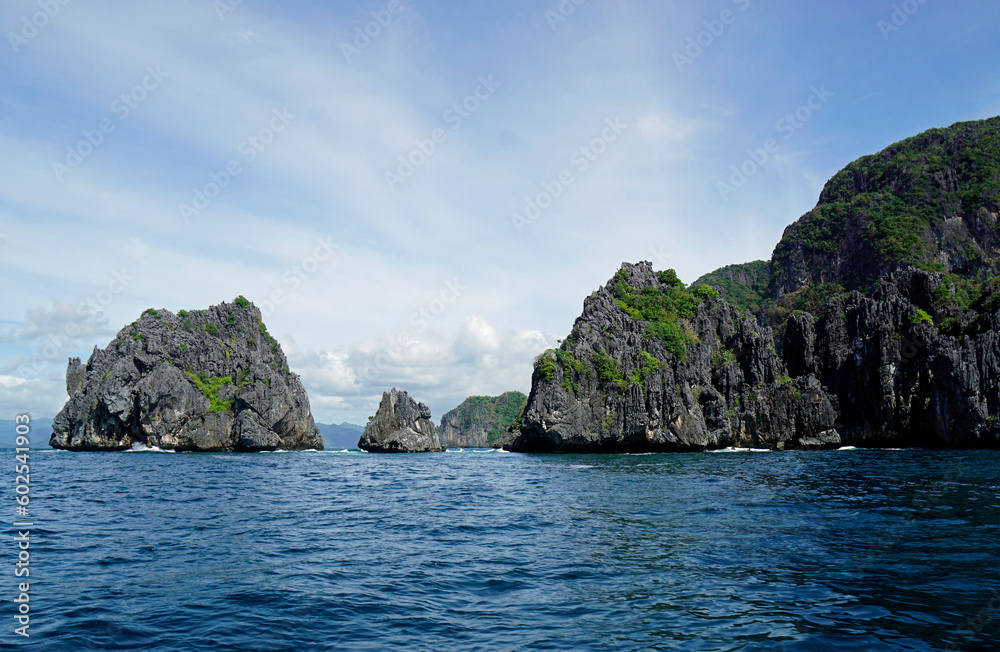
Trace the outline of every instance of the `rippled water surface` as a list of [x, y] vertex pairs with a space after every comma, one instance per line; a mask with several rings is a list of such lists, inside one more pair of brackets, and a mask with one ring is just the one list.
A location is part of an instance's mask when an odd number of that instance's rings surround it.
[[[33, 563], [31, 641], [13, 636], [13, 575], [5, 583], [2, 641], [23, 649], [252, 650], [1000, 650], [1000, 452], [859, 451], [818, 453], [724, 453], [616, 456], [535, 456], [487, 452], [386, 456], [359, 453], [189, 454], [143, 453], [97, 454], [41, 451], [32, 454]], [[16, 553], [9, 542], [4, 548], [12, 568]]]

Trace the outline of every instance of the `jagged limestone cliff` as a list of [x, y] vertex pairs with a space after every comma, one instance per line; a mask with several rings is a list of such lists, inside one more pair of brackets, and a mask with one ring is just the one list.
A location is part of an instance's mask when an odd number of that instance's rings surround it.
[[308, 397], [297, 375], [291, 372], [280, 346], [268, 332], [256, 307], [241, 296], [236, 301], [197, 311], [146, 310], [139, 319], [123, 329], [105, 349], [96, 349], [85, 365], [77, 358], [71, 359], [66, 375], [69, 400], [54, 421], [50, 446], [72, 450], [123, 450], [137, 444], [179, 451], [245, 451], [323, 449], [322, 439], [311, 414]]
[[692, 450], [734, 445], [771, 447], [898, 446], [1000, 447], [1000, 131], [1000, 117], [932, 130], [851, 164], [827, 183], [816, 208], [787, 228], [770, 261], [728, 266], [699, 279], [685, 297], [672, 272], [654, 273], [648, 263], [625, 265], [613, 280], [585, 301], [584, 311], [561, 348], [538, 357], [520, 435], [508, 448], [527, 451], [589, 451]]
[[705, 290], [698, 294], [687, 292], [672, 272], [655, 273], [649, 263], [624, 264], [613, 280], [586, 299], [583, 312], [559, 350], [546, 352], [538, 358], [519, 436], [507, 448], [516, 451], [561, 452], [625, 452], [698, 450], [731, 446], [787, 448], [809, 448], [839, 445], [835, 408], [816, 378], [807, 375], [793, 381], [776, 353], [770, 330]]
[[1000, 117], [981, 121], [959, 123], [945, 129], [934, 129], [892, 145], [876, 155], [862, 157], [839, 172], [825, 185], [816, 207], [786, 229], [771, 258], [770, 297], [775, 300], [786, 294], [829, 283], [867, 292], [889, 273], [912, 265], [965, 278], [988, 277], [1000, 269]]
[[[975, 317], [961, 316], [969, 320], [966, 328], [941, 326], [950, 310], [937, 299], [951, 294], [943, 274], [911, 269], [897, 271], [883, 279], [868, 297], [856, 291], [831, 298], [818, 321], [808, 312], [792, 315], [784, 334], [784, 355], [792, 374], [814, 374], [837, 400], [839, 429], [846, 443], [862, 446], [999, 447], [1000, 439], [1000, 310], [986, 308]], [[996, 307], [999, 292], [991, 302]]]

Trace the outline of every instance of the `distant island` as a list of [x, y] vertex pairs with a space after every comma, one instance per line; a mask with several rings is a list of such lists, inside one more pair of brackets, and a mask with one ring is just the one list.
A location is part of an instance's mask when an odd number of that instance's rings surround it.
[[528, 397], [521, 392], [511, 391], [498, 396], [470, 396], [461, 404], [441, 417], [439, 431], [442, 445], [448, 448], [498, 448], [513, 441], [513, 432], [520, 427], [519, 417], [523, 412]]
[[318, 423], [316, 424], [319, 429], [323, 439], [325, 449], [330, 450], [337, 450], [352, 449], [357, 447], [358, 439], [365, 427], [343, 422], [339, 424], [328, 424]]

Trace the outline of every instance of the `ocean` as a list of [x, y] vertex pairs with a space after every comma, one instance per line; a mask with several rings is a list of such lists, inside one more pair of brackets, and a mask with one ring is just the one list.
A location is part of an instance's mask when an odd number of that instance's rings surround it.
[[[9, 531], [0, 562], [8, 567], [0, 590], [4, 649], [45, 650], [867, 650], [1000, 650], [1000, 451], [845, 450], [829, 452], [724, 452], [689, 454], [536, 456], [489, 451], [390, 456], [351, 452], [220, 454], [147, 452], [89, 453], [31, 451], [30, 579], [13, 576], [18, 554], [12, 449], [8, 459]], [[17, 634], [19, 582], [29, 580], [29, 638]]]

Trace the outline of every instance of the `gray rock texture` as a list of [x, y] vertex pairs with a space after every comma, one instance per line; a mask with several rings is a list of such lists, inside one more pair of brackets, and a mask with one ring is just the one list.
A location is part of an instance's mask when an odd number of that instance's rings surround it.
[[427, 406], [412, 399], [407, 392], [393, 388], [389, 393], [384, 391], [378, 410], [365, 429], [358, 443], [358, 447], [365, 451], [377, 453], [405, 453], [438, 452], [444, 451]]
[[784, 353], [793, 372], [817, 376], [839, 405], [837, 429], [847, 445], [955, 447], [1000, 447], [1000, 309], [978, 315], [972, 310], [958, 319], [970, 321], [960, 334], [950, 334], [930, 320], [942, 321], [935, 298], [945, 282], [942, 274], [906, 268], [887, 276], [869, 297], [856, 291], [833, 298], [818, 322], [807, 312], [793, 318], [785, 332]]
[[[649, 336], [647, 325], [618, 306], [609, 283], [585, 300], [583, 313], [559, 351], [543, 354], [537, 362], [519, 436], [505, 448], [525, 452], [606, 452], [691, 451], [729, 447], [814, 448], [820, 440], [825, 448], [839, 445], [829, 434], [837, 420], [836, 400], [811, 373], [792, 380], [775, 350], [770, 329], [721, 300], [709, 298], [701, 303], [690, 318], [680, 320], [688, 340], [683, 357], [670, 352], [660, 339]], [[668, 288], [648, 262], [623, 265], [620, 273], [632, 289], [662, 292]], [[608, 382], [609, 373], [598, 374], [598, 366], [619, 370], [619, 381]]]
[[[626, 452], [703, 450], [730, 446], [781, 449], [827, 449], [848, 445], [1000, 448], [1000, 307], [983, 312], [942, 307], [944, 275], [908, 268], [887, 275], [868, 297], [854, 290], [831, 298], [819, 320], [806, 311], [791, 316], [783, 333], [783, 359], [776, 351], [771, 329], [719, 299], [706, 298], [688, 320], [681, 320], [689, 336], [684, 357], [672, 355], [657, 338], [649, 337], [647, 323], [634, 318], [617, 303], [608, 283], [585, 301], [583, 313], [559, 351], [544, 353], [537, 362], [519, 436], [506, 448], [516, 451], [551, 452]], [[630, 287], [662, 291], [661, 282], [648, 263], [622, 265]], [[620, 371], [618, 383], [601, 381], [597, 369], [600, 356], [609, 356]], [[962, 333], [950, 334], [933, 322], [952, 317]]]
[[77, 357], [70, 360], [67, 372], [68, 402], [54, 420], [50, 445], [59, 449], [95, 451], [128, 449], [136, 444], [178, 451], [247, 451], [323, 449], [322, 439], [311, 414], [308, 397], [297, 375], [292, 373], [279, 344], [268, 333], [259, 310], [241, 296], [236, 301], [197, 311], [146, 310], [137, 321], [125, 327], [105, 349], [95, 349], [85, 365]]
[[959, 123], [943, 129], [933, 129], [894, 144], [875, 155], [862, 157], [846, 166], [826, 183], [815, 208], [788, 227], [773, 252], [768, 282], [772, 299], [807, 287], [836, 282], [849, 289], [867, 290], [891, 273], [909, 266], [933, 265], [966, 278], [1000, 273], [1000, 159], [1000, 116], [985, 120]]
[[520, 433], [509, 449], [531, 451], [587, 451], [696, 450], [726, 446], [815, 449], [842, 446], [1000, 447], [1000, 116], [927, 131], [852, 162], [827, 182], [815, 208], [787, 227], [769, 260], [727, 266], [701, 277], [688, 297], [672, 272], [655, 274], [648, 263], [626, 264], [610, 283], [585, 301], [582, 315], [559, 350], [547, 352], [538, 358]]
[[441, 443], [445, 448], [499, 448], [511, 442], [514, 435], [510, 431], [523, 407], [527, 398], [523, 393], [514, 391], [505, 393], [499, 396], [475, 396], [467, 398], [462, 404], [442, 416], [439, 431]]

